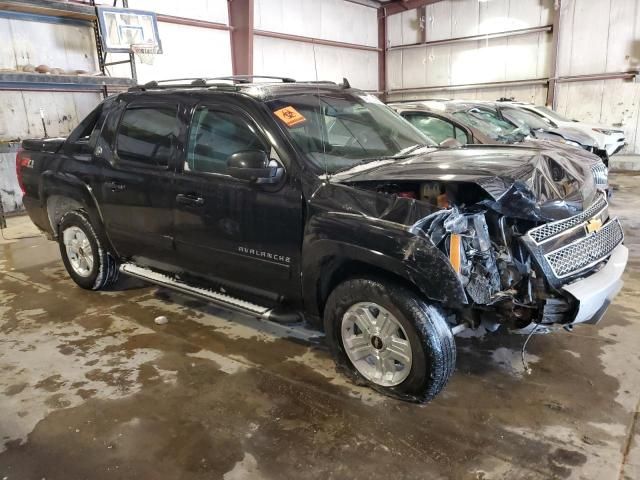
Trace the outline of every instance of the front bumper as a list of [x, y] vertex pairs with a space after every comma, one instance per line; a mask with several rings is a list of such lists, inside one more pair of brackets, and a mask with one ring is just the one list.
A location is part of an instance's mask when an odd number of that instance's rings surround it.
[[578, 305], [576, 314], [571, 324], [585, 323], [595, 324], [600, 320], [613, 299], [623, 286], [622, 277], [628, 258], [628, 249], [620, 243], [612, 252], [604, 267], [595, 273], [585, 278], [563, 286], [562, 290], [571, 295], [576, 301]]
[[624, 135], [619, 135], [612, 138], [607, 138], [605, 149], [608, 155], [611, 156], [619, 152], [625, 145], [626, 140]]

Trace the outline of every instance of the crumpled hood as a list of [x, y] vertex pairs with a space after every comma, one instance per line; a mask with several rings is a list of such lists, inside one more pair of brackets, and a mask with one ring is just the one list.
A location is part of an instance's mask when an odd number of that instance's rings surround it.
[[556, 136], [561, 136], [566, 140], [578, 143], [584, 146], [591, 147], [596, 146], [596, 141], [594, 137], [576, 128], [568, 127], [564, 127], [553, 128], [549, 128], [544, 131], [535, 132], [536, 137], [544, 139], [552, 139]]
[[547, 221], [560, 219], [575, 215], [592, 204], [598, 194], [591, 171], [591, 163], [586, 161], [582, 155], [575, 155], [568, 148], [563, 150], [517, 146], [469, 146], [456, 149], [434, 149], [405, 159], [375, 162], [368, 169], [366, 164], [335, 176], [334, 180], [350, 184], [361, 182], [439, 181], [477, 184], [487, 193], [488, 198], [480, 202], [504, 215], [538, 221]]

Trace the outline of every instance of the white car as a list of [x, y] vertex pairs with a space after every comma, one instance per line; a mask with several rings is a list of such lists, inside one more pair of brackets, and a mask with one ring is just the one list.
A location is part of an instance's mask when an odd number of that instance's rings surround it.
[[617, 128], [596, 124], [591, 124], [565, 118], [550, 108], [527, 103], [517, 102], [508, 102], [537, 115], [550, 125], [557, 127], [567, 127], [579, 130], [589, 135], [594, 139], [596, 148], [594, 152], [602, 158], [605, 163], [608, 163], [608, 157], [620, 151], [625, 145], [625, 135], [623, 131]]

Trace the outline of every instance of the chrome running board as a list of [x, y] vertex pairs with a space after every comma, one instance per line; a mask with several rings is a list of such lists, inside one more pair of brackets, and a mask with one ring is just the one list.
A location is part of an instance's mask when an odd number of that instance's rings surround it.
[[120, 271], [128, 275], [189, 295], [211, 302], [220, 306], [265, 319], [269, 319], [272, 309], [268, 307], [258, 305], [211, 289], [207, 289], [193, 286], [167, 275], [130, 263], [125, 263], [120, 266]]

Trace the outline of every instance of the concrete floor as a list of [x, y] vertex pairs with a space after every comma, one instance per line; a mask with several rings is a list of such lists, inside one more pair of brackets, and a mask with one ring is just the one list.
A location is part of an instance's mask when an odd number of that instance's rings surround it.
[[[533, 337], [528, 350], [533, 373], [524, 375], [519, 353], [524, 337], [496, 334], [458, 339], [459, 357], [456, 375], [441, 396], [428, 406], [417, 406], [388, 399], [350, 384], [335, 373], [331, 359], [314, 332], [264, 323], [130, 280], [114, 292], [92, 293], [77, 288], [64, 272], [56, 245], [40, 237], [0, 242], [0, 479], [166, 479], [385, 478], [525, 479], [529, 478], [640, 479], [640, 429], [636, 430], [640, 393], [640, 254], [639, 177], [616, 175], [612, 211], [624, 220], [631, 257], [624, 289], [599, 326]], [[12, 218], [4, 236], [27, 235], [32, 230], [23, 218]], [[153, 322], [158, 315], [168, 316], [169, 323], [160, 327]]]

